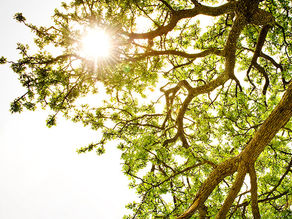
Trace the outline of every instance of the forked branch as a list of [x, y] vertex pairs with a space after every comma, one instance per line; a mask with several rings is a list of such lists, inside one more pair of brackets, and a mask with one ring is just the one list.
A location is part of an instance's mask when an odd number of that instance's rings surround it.
[[[290, 82], [289, 86], [278, 105], [271, 113], [262, 125], [255, 133], [253, 137], [244, 150], [237, 156], [229, 159], [223, 162], [216, 167], [205, 181], [196, 195], [192, 204], [178, 219], [190, 218], [204, 203], [215, 188], [226, 177], [238, 171], [237, 177], [226, 200], [223, 205], [217, 218], [224, 218], [239, 190], [244, 179], [244, 177], [248, 171], [247, 167], [254, 164], [257, 159], [262, 152], [281, 128], [285, 126], [292, 116], [292, 82]], [[257, 203], [254, 191], [256, 191], [253, 184], [253, 202]], [[254, 174], [251, 169], [252, 180], [254, 184], [255, 182]], [[255, 206], [253, 211], [257, 211]]]

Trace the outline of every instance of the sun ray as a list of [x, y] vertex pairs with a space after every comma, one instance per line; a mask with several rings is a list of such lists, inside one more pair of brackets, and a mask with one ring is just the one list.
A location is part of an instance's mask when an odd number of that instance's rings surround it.
[[81, 55], [87, 58], [96, 60], [101, 59], [108, 58], [111, 54], [111, 42], [110, 38], [106, 32], [102, 29], [97, 27], [98, 28], [89, 29], [84, 36], [81, 41], [81, 47], [80, 51]]

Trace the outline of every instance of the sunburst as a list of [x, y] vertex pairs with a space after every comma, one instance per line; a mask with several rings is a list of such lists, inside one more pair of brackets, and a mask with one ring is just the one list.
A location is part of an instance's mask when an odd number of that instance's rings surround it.
[[100, 61], [98, 60], [109, 58], [111, 55], [111, 51], [112, 43], [110, 38], [106, 31], [101, 28], [97, 27], [92, 29], [87, 30], [83, 37], [82, 36], [81, 43], [80, 54], [85, 57], [90, 59], [94, 59], [96, 61]]

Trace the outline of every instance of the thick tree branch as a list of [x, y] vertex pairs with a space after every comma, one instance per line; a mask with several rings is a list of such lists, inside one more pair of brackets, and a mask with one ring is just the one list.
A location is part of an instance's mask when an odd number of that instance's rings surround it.
[[259, 9], [259, 7], [251, 17], [250, 16], [249, 22], [256, 25], [262, 25], [264, 26], [269, 25], [273, 26], [275, 24], [275, 20], [272, 14], [262, 9]]
[[292, 83], [291, 81], [288, 87], [281, 100], [277, 106], [271, 113], [254, 135], [252, 139], [241, 154], [242, 159], [246, 160], [250, 163], [255, 162], [261, 153], [281, 128], [288, 122], [292, 115]]
[[246, 163], [242, 162], [241, 162], [239, 167], [235, 182], [233, 184], [228, 194], [228, 195], [218, 213], [215, 218], [216, 219], [222, 219], [226, 218], [226, 216], [233, 202], [241, 188], [244, 181], [245, 176], [247, 172], [247, 168]]
[[232, 78], [236, 77], [234, 75], [235, 59], [236, 59], [235, 55], [236, 49], [236, 44], [241, 32], [246, 24], [247, 24], [244, 17], [242, 16], [240, 16], [235, 19], [235, 20], [231, 30], [228, 36], [226, 44], [224, 49], [225, 53], [226, 60], [225, 63], [225, 73], [229, 75]]
[[261, 53], [263, 45], [264, 45], [266, 37], [268, 32], [271, 27], [270, 25], [265, 25], [262, 29], [259, 35], [258, 39], [254, 53], [253, 57], [251, 61], [251, 63], [247, 71], [247, 76], [251, 70], [251, 69], [257, 62], [257, 60]]
[[[229, 34], [223, 53], [226, 57], [225, 68], [224, 72], [215, 79], [205, 85], [193, 88], [189, 85], [187, 81], [182, 81], [184, 85], [188, 90], [188, 94], [183, 102], [176, 119], [176, 122], [178, 129], [177, 133], [174, 138], [167, 140], [167, 143], [174, 142], [180, 137], [184, 147], [188, 147], [188, 142], [184, 135], [183, 120], [186, 111], [188, 106], [193, 99], [195, 97], [201, 94], [210, 92], [222, 85], [230, 79], [235, 79], [234, 73], [235, 61], [236, 43], [241, 32], [243, 28], [246, 24], [244, 17], [238, 17], [235, 21], [233, 26]], [[208, 54], [209, 52], [213, 52], [213, 49], [203, 51]], [[176, 87], [176, 92], [181, 85]], [[221, 50], [214, 50], [218, 52]]]
[[[211, 7], [200, 4], [198, 0], [188, 0], [187, 7], [191, 5], [191, 9], [180, 10], [168, 0], [157, 0], [154, 4], [137, 1], [132, 1], [122, 7], [116, 2], [100, 7], [98, 1], [89, 6], [91, 13], [100, 12], [102, 16], [90, 18], [87, 9], [84, 14], [76, 14], [75, 21], [70, 13], [62, 15], [63, 20], [56, 24], [64, 29], [64, 33], [57, 29], [51, 31], [26, 24], [24, 18], [19, 14], [17, 19], [23, 22], [33, 30], [42, 41], [38, 44], [48, 41], [65, 48], [64, 52], [76, 48], [66, 37], [71, 28], [69, 20], [86, 23], [91, 19], [105, 25], [115, 24], [118, 20], [110, 18], [117, 13], [124, 28], [131, 28], [138, 8], [157, 26], [145, 33], [116, 32], [124, 36], [116, 36], [122, 40], [116, 47], [114, 61], [125, 65], [117, 66], [117, 71], [109, 69], [109, 73], [101, 79], [111, 97], [105, 104], [122, 106], [125, 110], [117, 116], [115, 112], [123, 110], [109, 110], [104, 114], [96, 110], [96, 116], [89, 110], [84, 111], [83, 118], [77, 120], [90, 124], [101, 121], [97, 126], [106, 131], [102, 141], [111, 140], [111, 136], [117, 136], [128, 145], [121, 147], [124, 151], [125, 166], [129, 166], [127, 174], [142, 182], [138, 190], [142, 197], [141, 205], [133, 205], [134, 217], [143, 217], [151, 211], [154, 217], [160, 207], [166, 212], [166, 217], [175, 215], [184, 201], [180, 193], [188, 197], [193, 189], [189, 181], [192, 177], [193, 169], [210, 163], [213, 168], [211, 173], [204, 169], [202, 175], [210, 174], [195, 195], [193, 202], [179, 218], [191, 218], [196, 211], [203, 219], [209, 214], [205, 202], [220, 183], [225, 182], [229, 191], [216, 218], [225, 218], [236, 197], [239, 197], [234, 212], [242, 205], [244, 218], [249, 200], [240, 205], [242, 195], [238, 195], [248, 172], [250, 176], [251, 188], [251, 207], [254, 218], [260, 218], [258, 202], [270, 202], [287, 194], [288, 190], [280, 193], [280, 183], [287, 185], [284, 179], [291, 171], [292, 161], [285, 161], [288, 166], [279, 177], [273, 188], [261, 195], [264, 199], [258, 200], [257, 189], [257, 176], [254, 166], [257, 159], [278, 132], [288, 122], [292, 115], [292, 82], [286, 87], [284, 67], [262, 51], [269, 29], [276, 24], [271, 13], [258, 8], [260, 0], [228, 0], [228, 3], [215, 7]], [[262, 26], [247, 74], [249, 80], [249, 72], [255, 67], [266, 81], [262, 92], [266, 94], [270, 81], [278, 85], [278, 75], [267, 72], [258, 62], [259, 56], [269, 61], [269, 67], [273, 65], [281, 70], [285, 92], [280, 102], [261, 125], [253, 126], [248, 122], [262, 111], [255, 95], [244, 100], [239, 98], [237, 103], [242, 103], [243, 109], [237, 104], [224, 112], [224, 103], [211, 103], [214, 108], [218, 107], [217, 115], [211, 118], [212, 111], [202, 112], [209, 102], [203, 97], [200, 104], [197, 95], [210, 93], [230, 80], [234, 80], [240, 86], [239, 80], [235, 76], [238, 40], [244, 28], [249, 24]], [[37, 54], [33, 57], [28, 56], [23, 45], [22, 58], [15, 67], [22, 77], [27, 77], [27, 86], [30, 92], [30, 77], [21, 67], [51, 69], [52, 81], [60, 77], [64, 83], [60, 85], [65, 91], [58, 96], [58, 84], [51, 85], [49, 80], [45, 83], [52, 92], [48, 94], [38, 89], [42, 82], [37, 82], [33, 90], [40, 96], [45, 93], [45, 98], [53, 97], [49, 102], [57, 112], [73, 109], [69, 104], [74, 95], [82, 94], [95, 87], [97, 75], [89, 68], [77, 69], [72, 65], [78, 58], [87, 66], [91, 61], [73, 54], [65, 54], [55, 57]], [[167, 67], [167, 61], [174, 67], [167, 76], [170, 83], [179, 82], [170, 89], [161, 89], [165, 96], [166, 108], [162, 114], [144, 114], [141, 112], [152, 112], [156, 110], [154, 103], [148, 109], [133, 101], [135, 94], [142, 94], [147, 86], [155, 83], [156, 76]], [[202, 147], [200, 142], [197, 148], [188, 147], [195, 145], [206, 136], [216, 139], [223, 133], [228, 137], [228, 144], [232, 141], [229, 137], [239, 136], [243, 139], [251, 139], [244, 145], [240, 145], [240, 138], [235, 138], [234, 148], [243, 148], [241, 153], [230, 158], [225, 149], [219, 153], [229, 158], [216, 165], [201, 159], [194, 152], [209, 154], [208, 149], [212, 147], [211, 156], [219, 149], [205, 141]], [[208, 28], [207, 34], [199, 36], [194, 18], [198, 15], [221, 16], [214, 28]], [[192, 70], [188, 72], [181, 67], [191, 64], [195, 59], [210, 56], [221, 56], [219, 60], [204, 60], [201, 66], [202, 72]], [[166, 186], [173, 197], [174, 207], [172, 212], [165, 204], [160, 195]], [[231, 31], [215, 39], [205, 42], [208, 32], [224, 28]], [[151, 175], [137, 176], [132, 171], [138, 171], [150, 163], [152, 164]], [[230, 94], [217, 89], [217, 96], [233, 101], [237, 98]], [[173, 160], [177, 154], [188, 159], [185, 163], [177, 165]], [[180, 140], [185, 148], [173, 143], [174, 151], [161, 147], [161, 143], [165, 146]], [[280, 52], [287, 43], [284, 32], [284, 43], [272, 42]], [[224, 24], [225, 14], [232, 15], [232, 25]], [[194, 54], [186, 52], [191, 48], [209, 48]], [[72, 80], [66, 76], [75, 77], [82, 74], [85, 83]], [[115, 123], [113, 128], [103, 124], [104, 120], [111, 120]], [[235, 174], [235, 179], [231, 187], [226, 177]], [[290, 133], [283, 132], [284, 140], [280, 139], [283, 143], [291, 138]], [[239, 67], [245, 67], [246, 54], [243, 54]], [[38, 71], [30, 73], [37, 79], [42, 79]], [[235, 133], [228, 127], [231, 123], [235, 124]], [[192, 111], [191, 107], [202, 106], [201, 110]], [[180, 73], [172, 70], [179, 67], [184, 70]], [[146, 61], [142, 65], [133, 63], [140, 60]], [[180, 25], [183, 18], [191, 22]], [[122, 99], [117, 98], [119, 91], [124, 94]], [[255, 130], [253, 137], [249, 137], [251, 128]], [[126, 103], [128, 98], [134, 102], [130, 106]], [[151, 69], [151, 74], [143, 74], [146, 69]], [[227, 119], [226, 127], [219, 119]], [[68, 66], [58, 73], [58, 67]], [[186, 132], [194, 127], [198, 128], [191, 133]], [[203, 78], [205, 83], [195, 83]], [[202, 113], [202, 117], [197, 117], [196, 112]], [[201, 120], [206, 118], [205, 124], [201, 125]], [[85, 118], [85, 116], [93, 114], [92, 118]], [[81, 89], [75, 89], [78, 82]], [[155, 184], [152, 177], [158, 177]], [[246, 105], [251, 102], [252, 106], [247, 108]], [[148, 42], [148, 46], [143, 44], [139, 42]], [[130, 6], [136, 3], [136, 9]], [[58, 102], [53, 99], [60, 96]], [[79, 35], [72, 30], [72, 35]], [[188, 181], [185, 186], [185, 175]], [[224, 58], [224, 66], [220, 66]], [[266, 4], [260, 6], [266, 9]], [[115, 99], [115, 89], [118, 94]], [[238, 114], [232, 112], [235, 108]], [[250, 33], [248, 29], [245, 37]], [[195, 165], [192, 159], [197, 160]], [[96, 6], [97, 12], [92, 8]], [[249, 128], [244, 127], [249, 123]], [[184, 179], [179, 179], [179, 174]], [[217, 201], [221, 198], [216, 196]], [[278, 15], [280, 11], [273, 14]], [[130, 20], [129, 24], [124, 23]]]
[[189, 209], [177, 218], [178, 219], [183, 219], [190, 218], [204, 203], [215, 188], [224, 178], [234, 173], [235, 173], [238, 168], [239, 161], [238, 157], [234, 157], [227, 160], [223, 162], [216, 167], [205, 181], [197, 193], [195, 198]]
[[[268, 144], [282, 127], [288, 122], [292, 115], [292, 82], [290, 82], [289, 86], [278, 105], [271, 113], [254, 135], [254, 136], [243, 151], [237, 156], [229, 159], [223, 162], [216, 167], [212, 172], [198, 191], [192, 204], [178, 219], [186, 218], [190, 218], [200, 206], [204, 203], [211, 193], [215, 188], [225, 177], [230, 175], [234, 173], [238, 170], [239, 162], [240, 161], [242, 168], [239, 174], [238, 180], [236, 181], [235, 185], [239, 185], [241, 183], [242, 177], [245, 171], [244, 166], [249, 164], [254, 164], [258, 157]], [[238, 188], [239, 187], [234, 187], [235, 192], [232, 192], [228, 201], [228, 204], [226, 204], [226, 208], [229, 207], [230, 200], [232, 200]]]
[[235, 5], [233, 2], [230, 2], [217, 7], [215, 7], [205, 6], [201, 4], [192, 9], [181, 10], [177, 11], [172, 11], [172, 16], [168, 24], [164, 26], [158, 27], [156, 30], [150, 31], [146, 33], [125, 33], [127, 32], [123, 33], [131, 38], [129, 39], [152, 39], [158, 36], [160, 36], [169, 32], [175, 27], [179, 20], [183, 19], [188, 18], [194, 17], [200, 14], [206, 15], [209, 16], [217, 16], [228, 13], [234, 9]]
[[258, 205], [257, 185], [257, 178], [256, 173], [253, 162], [252, 164], [249, 165], [249, 172], [251, 187], [251, 204], [253, 216], [255, 219], [259, 219], [261, 217]]

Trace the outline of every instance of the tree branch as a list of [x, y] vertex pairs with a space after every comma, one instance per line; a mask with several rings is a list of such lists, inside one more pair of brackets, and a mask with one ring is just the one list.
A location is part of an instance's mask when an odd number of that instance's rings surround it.
[[245, 176], [247, 172], [246, 162], [241, 162], [239, 166], [238, 171], [235, 182], [233, 184], [229, 192], [227, 197], [224, 202], [220, 210], [216, 216], [215, 219], [222, 219], [226, 218], [226, 216], [233, 202], [241, 188], [244, 181]]
[[183, 52], [184, 51], [172, 50], [168, 50], [160, 51], [152, 50], [148, 52], [135, 54], [137, 57], [129, 58], [128, 61], [137, 61], [151, 56], [170, 55], [180, 56], [185, 58], [189, 58], [193, 59], [205, 57], [211, 54], [214, 54], [220, 56], [224, 56], [224, 54], [222, 50], [215, 48], [210, 48], [198, 53], [192, 53], [194, 54]]
[[267, 34], [269, 30], [272, 26], [268, 25], [265, 25], [262, 29], [259, 35], [258, 39], [254, 53], [253, 57], [251, 61], [251, 63], [247, 71], [247, 76], [251, 70], [252, 66], [254, 66], [257, 62], [258, 57], [259, 57], [262, 50], [263, 45], [264, 45]]
[[271, 113], [268, 117], [256, 132], [250, 142], [246, 147], [241, 154], [242, 159], [250, 162], [255, 162], [261, 153], [273, 138], [280, 129], [288, 122], [292, 115], [292, 83], [291, 81], [288, 87], [281, 100], [277, 106]]
[[266, 197], [268, 198], [277, 188], [281, 183], [286, 176], [289, 172], [290, 170], [291, 172], [292, 162], [292, 157], [290, 161], [290, 162], [285, 172], [280, 179], [276, 186], [270, 191]]
[[169, 32], [175, 27], [179, 20], [183, 19], [188, 18], [194, 17], [200, 14], [206, 15], [209, 16], [217, 16], [228, 13], [229, 12], [235, 9], [235, 4], [232, 2], [230, 2], [217, 7], [215, 7], [205, 6], [200, 4], [195, 7], [195, 8], [191, 9], [181, 10], [172, 12], [172, 16], [168, 24], [164, 26], [159, 27], [155, 30], [150, 31], [146, 33], [130, 33], [124, 32], [124, 34], [128, 36], [131, 39], [152, 39], [158, 36], [160, 36]]
[[176, 219], [185, 219], [189, 218], [201, 207], [212, 192], [219, 183], [226, 177], [234, 173], [238, 169], [238, 165], [239, 161], [238, 157], [233, 157], [223, 162], [216, 167], [211, 173], [205, 181], [197, 193], [193, 202], [189, 208], [181, 215]]
[[[271, 113], [261, 126], [255, 133], [253, 137], [244, 150], [237, 156], [229, 159], [223, 162], [216, 167], [211, 173], [205, 181], [197, 193], [193, 202], [189, 208], [181, 215], [177, 218], [180, 219], [190, 218], [200, 206], [204, 203], [211, 193], [220, 182], [226, 177], [234, 173], [239, 170], [238, 176], [232, 187], [234, 191], [230, 193], [227, 203], [224, 208], [218, 216], [218, 217], [225, 214], [225, 209], [229, 208], [230, 202], [235, 199], [233, 198], [238, 192], [238, 185], [240, 185], [243, 179], [246, 172], [244, 165], [249, 164], [254, 164], [258, 157], [280, 129], [288, 122], [292, 115], [292, 82], [290, 82], [289, 86], [278, 105]], [[241, 164], [241, 170], [238, 169], [239, 165], [239, 160]]]
[[262, 92], [264, 96], [265, 94], [266, 96], [266, 94], [270, 81], [268, 75], [263, 67], [261, 66], [256, 62], [253, 64], [258, 71], [264, 76], [265, 80], [265, 84]]
[[164, 0], [158, 0], [161, 2], [172, 12], [174, 12], [174, 9]]
[[256, 219], [257, 219], [261, 218], [259, 209], [258, 204], [257, 186], [257, 179], [256, 172], [254, 166], [254, 164], [253, 163], [249, 165], [249, 171], [251, 186], [251, 200], [252, 204], [251, 204], [253, 216]]

